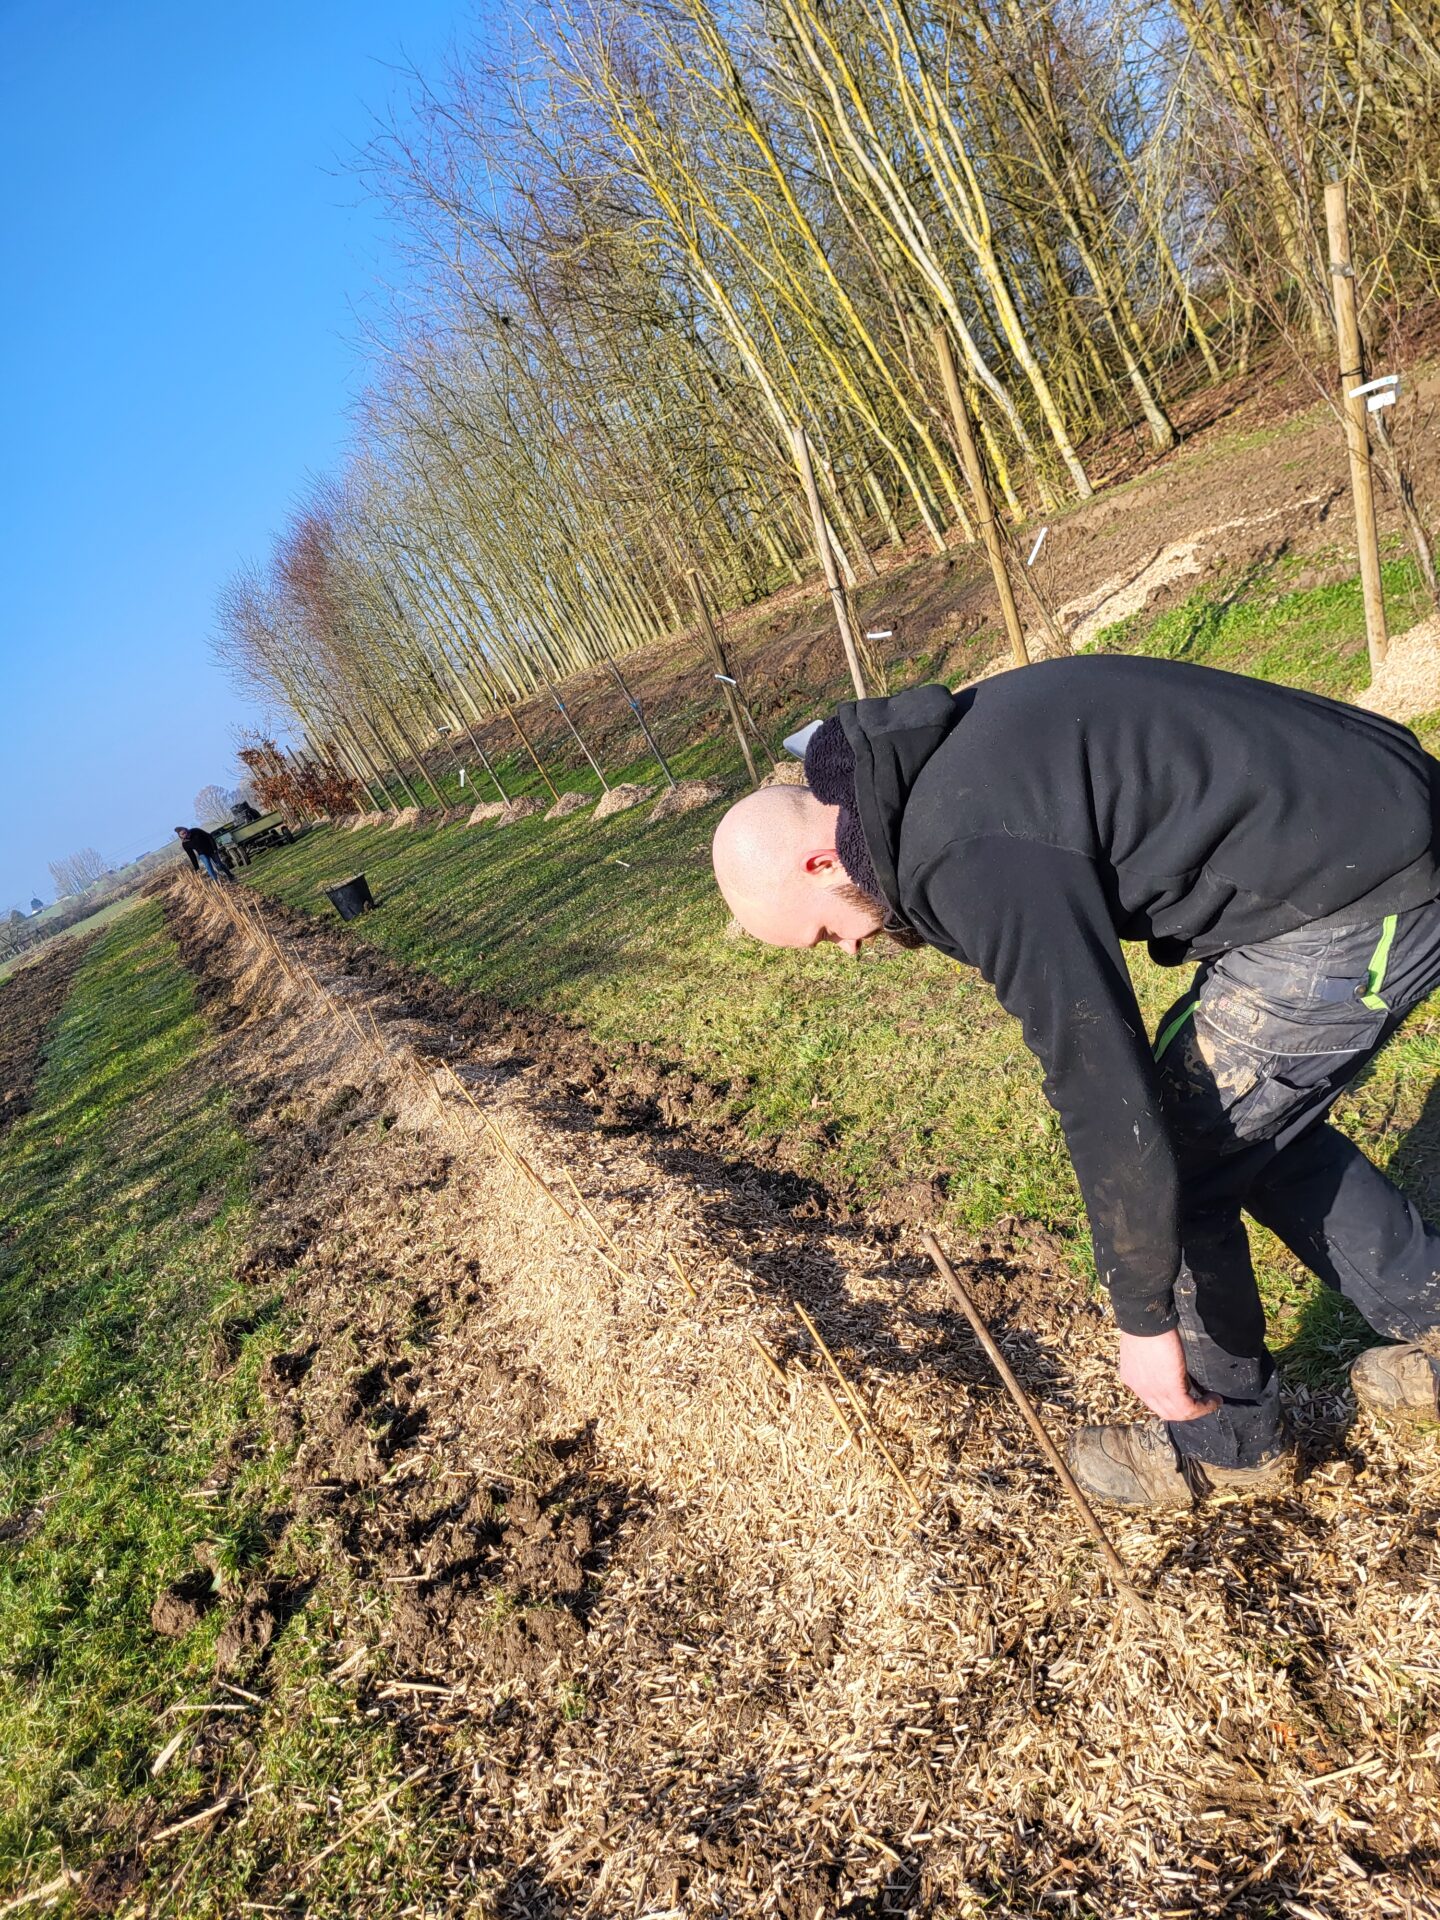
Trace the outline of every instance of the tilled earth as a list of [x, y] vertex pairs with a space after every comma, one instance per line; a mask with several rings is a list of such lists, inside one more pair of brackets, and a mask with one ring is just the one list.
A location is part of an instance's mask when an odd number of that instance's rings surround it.
[[28, 1110], [30, 1093], [42, 1063], [46, 1036], [68, 993], [73, 979], [95, 935], [56, 938], [38, 958], [16, 969], [0, 987], [0, 1131], [7, 1127]]
[[[1158, 1607], [1151, 1624], [1119, 1612], [1083, 1536], [902, 1224], [864, 1220], [817, 1184], [747, 1157], [711, 1090], [640, 1055], [616, 1068], [578, 1033], [414, 979], [306, 924], [270, 916], [287, 972], [212, 898], [176, 892], [169, 907], [262, 1167], [253, 1283], [286, 1287], [300, 1333], [268, 1366], [269, 1444], [292, 1449], [295, 1509], [318, 1529], [349, 1598], [336, 1619], [336, 1667], [395, 1723], [405, 1754], [468, 1837], [454, 1856], [455, 1910], [502, 1915], [967, 1915], [983, 1913], [1435, 1915], [1440, 1594], [1434, 1547], [1440, 1476], [1434, 1440], [1406, 1447], [1332, 1396], [1293, 1396], [1307, 1472], [1295, 1496], [1255, 1509], [1220, 1500], [1191, 1515], [1118, 1521], [1116, 1539]], [[1053, 1427], [1119, 1411], [1102, 1313], [1022, 1240], [960, 1250], [963, 1272]]]

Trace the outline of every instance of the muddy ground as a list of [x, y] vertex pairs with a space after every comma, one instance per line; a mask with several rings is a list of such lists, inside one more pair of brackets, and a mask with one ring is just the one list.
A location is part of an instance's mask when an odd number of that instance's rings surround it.
[[[289, 980], [215, 898], [176, 892], [169, 908], [259, 1160], [261, 1213], [249, 1269], [257, 1288], [286, 1287], [299, 1332], [268, 1370], [269, 1429], [249, 1443], [293, 1448], [294, 1507], [324, 1538], [337, 1670], [397, 1727], [404, 1760], [468, 1836], [453, 1859], [456, 1911], [516, 1915], [977, 1915], [982, 1913], [1438, 1915], [1440, 1595], [1434, 1549], [1440, 1477], [1435, 1442], [1413, 1454], [1334, 1396], [1295, 1396], [1306, 1474], [1295, 1496], [1257, 1509], [1221, 1500], [1192, 1515], [1116, 1522], [1118, 1544], [1160, 1606], [1151, 1624], [1122, 1615], [1073, 1519], [903, 1224], [859, 1219], [843, 1197], [754, 1158], [707, 1113], [707, 1091], [639, 1060], [615, 1070], [579, 1034], [404, 976], [315, 926], [273, 918]], [[1119, 1411], [1103, 1316], [1035, 1248], [957, 1249], [1015, 1367], [1055, 1427]], [[242, 1670], [263, 1687], [264, 1645]], [[216, 1755], [217, 1794], [236, 1764]]]
[[43, 1061], [46, 1037], [68, 994], [72, 980], [96, 935], [85, 935], [58, 940], [37, 958], [16, 969], [0, 987], [0, 1132], [28, 1110], [30, 1093]]

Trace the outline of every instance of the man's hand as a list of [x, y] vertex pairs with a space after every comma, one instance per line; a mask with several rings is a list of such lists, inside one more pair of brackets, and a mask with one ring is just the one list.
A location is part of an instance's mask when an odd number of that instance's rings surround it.
[[1119, 1338], [1119, 1378], [1152, 1412], [1167, 1422], [1186, 1422], [1217, 1410], [1221, 1402], [1215, 1397], [1198, 1398], [1188, 1376], [1182, 1344], [1177, 1330], [1151, 1336], [1138, 1336], [1121, 1331]]

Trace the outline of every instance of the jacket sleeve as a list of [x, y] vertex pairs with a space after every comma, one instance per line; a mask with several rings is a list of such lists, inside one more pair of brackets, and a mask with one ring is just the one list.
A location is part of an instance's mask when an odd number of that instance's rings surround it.
[[184, 852], [193, 871], [199, 872], [199, 864], [195, 848], [188, 841], [181, 844]]
[[997, 834], [950, 844], [919, 880], [931, 914], [995, 988], [1003, 1007], [1020, 1020], [1027, 1045], [1042, 1063], [1046, 1095], [1059, 1115], [1087, 1209], [1098, 1271], [1110, 1293], [1117, 1322], [1127, 1332], [1145, 1335], [1167, 1331], [1177, 1324], [1172, 1295], [1180, 1264], [1177, 1168], [1161, 1109], [1151, 1050], [1098, 873], [1086, 856]]

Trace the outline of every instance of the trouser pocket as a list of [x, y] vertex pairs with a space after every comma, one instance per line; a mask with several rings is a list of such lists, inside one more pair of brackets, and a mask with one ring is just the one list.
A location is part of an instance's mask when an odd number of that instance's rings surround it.
[[1198, 976], [1189, 1004], [1180, 1001], [1170, 1017], [1173, 1030], [1156, 1058], [1161, 1098], [1175, 1144], [1184, 1153], [1221, 1154], [1273, 1138], [1322, 1114], [1384, 1037], [1391, 1016], [1353, 996], [1341, 997], [1336, 990], [1344, 976], [1278, 970], [1273, 992], [1253, 976], [1242, 982], [1229, 977], [1221, 963]]

